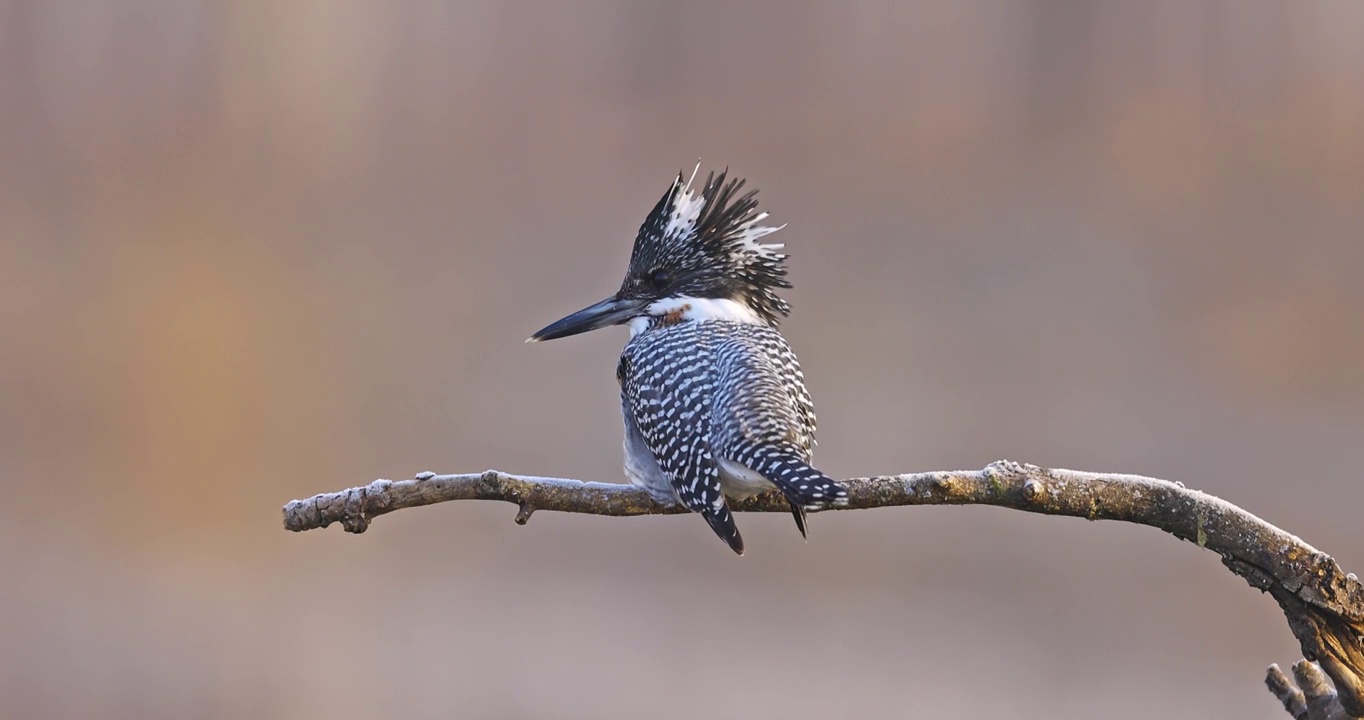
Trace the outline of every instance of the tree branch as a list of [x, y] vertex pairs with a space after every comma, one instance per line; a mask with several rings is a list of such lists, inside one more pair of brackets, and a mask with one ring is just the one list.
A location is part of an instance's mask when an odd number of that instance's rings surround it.
[[[845, 480], [850, 498], [847, 509], [918, 505], [989, 505], [1036, 513], [1128, 522], [1152, 526], [1219, 554], [1226, 567], [1278, 601], [1307, 661], [1294, 666], [1300, 691], [1273, 665], [1265, 681], [1291, 714], [1299, 718], [1364, 717], [1364, 590], [1354, 574], [1346, 574], [1335, 560], [1294, 536], [1225, 501], [1174, 482], [1138, 476], [1053, 469], [1002, 461], [975, 472], [935, 472]], [[348, 533], [364, 532], [372, 518], [404, 508], [455, 500], [500, 500], [518, 505], [517, 522], [523, 525], [537, 509], [614, 516], [684, 513], [683, 507], [656, 504], [644, 490], [628, 485], [512, 475], [491, 470], [480, 474], [442, 475], [423, 473], [407, 481], [376, 480], [368, 485], [290, 502], [284, 508], [284, 528], [293, 531], [311, 530], [339, 521]], [[785, 500], [774, 492], [733, 504], [736, 511], [789, 513]], [[1332, 693], [1321, 676], [1323, 669], [1338, 690]]]

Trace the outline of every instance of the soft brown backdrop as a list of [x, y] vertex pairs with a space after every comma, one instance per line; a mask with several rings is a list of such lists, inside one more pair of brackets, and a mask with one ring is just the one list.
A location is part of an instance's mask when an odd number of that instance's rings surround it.
[[281, 531], [279, 506], [295, 497], [419, 471], [507, 471], [620, 480], [620, 431], [613, 369], [623, 330], [526, 347], [530, 331], [615, 289], [637, 225], [679, 167], [726, 165], [757, 184], [794, 257], [790, 338], [802, 357], [821, 415], [819, 462], [836, 476], [980, 466], [996, 458], [1169, 477], [1232, 499], [1364, 570], [1360, 452], [1364, 423], [1364, 3], [1326, 2], [697, 3], [10, 1], [0, 3], [0, 709], [3, 718], [335, 718], [1278, 717], [1260, 674], [1299, 653], [1274, 604], [1222, 569], [1214, 556], [1148, 529], [974, 509], [929, 508], [819, 515], [805, 544], [784, 517], [741, 517], [751, 552], [736, 559], [694, 517], [614, 519], [544, 514], [518, 529], [509, 506], [466, 503], [385, 516], [366, 536]]

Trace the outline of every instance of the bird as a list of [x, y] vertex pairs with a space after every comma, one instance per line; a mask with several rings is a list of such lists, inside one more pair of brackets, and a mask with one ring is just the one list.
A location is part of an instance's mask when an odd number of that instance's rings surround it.
[[614, 295], [546, 326], [528, 339], [529, 343], [561, 338], [615, 325], [628, 325], [629, 337], [616, 366], [624, 428], [625, 476], [662, 505], [680, 504], [704, 517], [713, 531], [739, 556], [745, 545], [728, 503], [776, 488], [784, 497], [802, 537], [808, 537], [806, 512], [848, 505], [848, 490], [811, 464], [816, 426], [814, 407], [795, 353], [778, 328], [791, 309], [776, 291], [790, 288], [783, 245], [759, 242], [784, 227], [763, 224], [770, 214], [758, 210], [757, 190], [743, 192], [746, 180], [711, 171], [699, 187], [694, 186], [700, 163], [687, 179], [681, 171], [639, 227], [623, 283]]

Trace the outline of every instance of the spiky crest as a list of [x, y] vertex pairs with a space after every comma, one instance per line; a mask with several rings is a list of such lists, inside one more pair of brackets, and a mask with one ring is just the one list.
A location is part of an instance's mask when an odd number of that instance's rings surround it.
[[775, 293], [780, 288], [790, 288], [782, 245], [762, 243], [760, 239], [785, 227], [761, 225], [769, 213], [757, 211], [756, 189], [739, 195], [746, 182], [742, 179], [727, 179], [728, 171], [709, 174], [699, 192], [692, 189], [699, 163], [688, 179], [681, 172], [641, 225], [632, 254], [629, 271], [620, 291], [624, 295], [664, 297], [675, 295], [731, 299], [744, 304], [774, 327], [789, 313], [789, 305]]

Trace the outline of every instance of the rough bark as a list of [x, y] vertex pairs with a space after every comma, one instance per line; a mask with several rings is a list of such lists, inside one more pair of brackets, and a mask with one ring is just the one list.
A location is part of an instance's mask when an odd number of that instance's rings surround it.
[[[1296, 686], [1275, 666], [1270, 666], [1266, 682], [1293, 717], [1309, 720], [1364, 717], [1364, 590], [1355, 575], [1345, 573], [1334, 559], [1292, 535], [1223, 500], [1170, 481], [1137, 476], [1052, 469], [1001, 460], [980, 471], [934, 472], [847, 480], [851, 509], [913, 505], [989, 505], [1042, 514], [1128, 522], [1152, 526], [1218, 554], [1226, 567], [1278, 601], [1306, 659], [1294, 666]], [[376, 480], [368, 485], [290, 502], [284, 508], [284, 528], [294, 531], [322, 528], [339, 521], [347, 532], [362, 533], [374, 517], [404, 508], [455, 500], [500, 500], [518, 505], [517, 522], [523, 525], [537, 509], [614, 516], [684, 513], [683, 507], [656, 504], [645, 491], [628, 485], [512, 475], [490, 470], [479, 474], [439, 475], [425, 472], [407, 481]], [[735, 504], [736, 511], [790, 512], [780, 495], [768, 494]], [[1336, 684], [1332, 692], [1322, 673]]]

